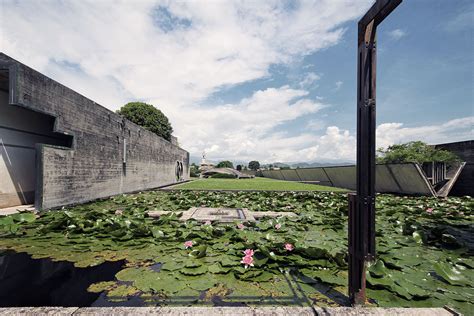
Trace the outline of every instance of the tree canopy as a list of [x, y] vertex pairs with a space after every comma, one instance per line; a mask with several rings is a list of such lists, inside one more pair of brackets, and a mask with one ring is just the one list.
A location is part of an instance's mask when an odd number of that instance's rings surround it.
[[230, 161], [225, 160], [227, 161], [222, 161], [218, 163], [216, 167], [221, 168], [233, 168], [233, 163]]
[[260, 167], [260, 163], [257, 161], [250, 161], [248, 165], [249, 165], [249, 169], [257, 171], [255, 170], [258, 170]]
[[385, 149], [381, 148], [377, 150], [378, 154], [377, 161], [379, 163], [403, 163], [410, 162], [419, 163], [436, 161], [437, 162], [452, 162], [460, 160], [454, 153], [446, 150], [437, 149], [433, 146], [431, 146], [421, 141], [413, 141], [403, 144], [398, 144], [392, 145]]
[[172, 127], [167, 117], [158, 109], [153, 106], [153, 105], [141, 102], [131, 102], [124, 105], [117, 113], [123, 116], [134, 123], [141, 126], [150, 131], [160, 136], [169, 141], [171, 140], [171, 136], [173, 131]]

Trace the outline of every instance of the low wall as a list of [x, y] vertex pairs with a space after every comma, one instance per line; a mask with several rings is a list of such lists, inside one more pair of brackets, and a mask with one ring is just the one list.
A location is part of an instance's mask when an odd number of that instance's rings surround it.
[[[435, 196], [435, 192], [427, 181], [418, 165], [410, 162], [405, 164], [385, 164], [376, 166], [376, 191], [383, 193], [397, 193], [419, 195], [428, 195]], [[264, 177], [283, 180], [306, 182], [313, 182], [318, 184], [356, 190], [356, 166], [332, 166], [330, 167], [304, 168], [285, 170], [266, 170], [262, 171]]]
[[[40, 113], [53, 119], [53, 130], [49, 133], [70, 137], [70, 144], [52, 144], [41, 140], [33, 141], [36, 155], [34, 169], [35, 179], [35, 208], [45, 209], [84, 202], [117, 194], [154, 188], [178, 182], [189, 178], [189, 153], [172, 143], [146, 130], [66, 87], [3, 54], [0, 54], [0, 70], [2, 78], [8, 77], [8, 101], [10, 109], [23, 110]], [[182, 172], [179, 180], [176, 173], [180, 168]], [[0, 138], [5, 134], [0, 130]]]

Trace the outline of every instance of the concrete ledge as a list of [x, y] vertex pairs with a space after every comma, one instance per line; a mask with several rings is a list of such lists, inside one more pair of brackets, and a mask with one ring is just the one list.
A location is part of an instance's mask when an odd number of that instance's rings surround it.
[[33, 316], [40, 315], [55, 315], [62, 316], [71, 315], [80, 308], [76, 307], [16, 307], [14, 308], [0, 308], [0, 315], [29, 315]]
[[278, 306], [272, 307], [267, 307], [89, 307], [83, 308], [71, 307], [67, 308], [59, 307], [40, 307], [8, 308], [0, 308], [0, 315], [103, 315], [121, 315], [125, 316], [140, 315], [201, 315], [205, 316], [220, 315], [237, 315], [241, 316], [254, 315], [311, 315], [336, 316], [359, 315], [408, 316], [440, 316], [461, 315], [442, 308], [362, 308], [340, 307], [331, 308], [315, 307], [292, 307]]

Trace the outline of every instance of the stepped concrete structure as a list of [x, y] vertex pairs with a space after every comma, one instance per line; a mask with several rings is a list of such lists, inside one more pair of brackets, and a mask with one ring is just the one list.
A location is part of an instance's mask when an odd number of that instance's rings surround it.
[[474, 140], [469, 140], [465, 141], [455, 142], [434, 145], [436, 148], [450, 151], [457, 155], [461, 160], [466, 162], [465, 166], [460, 174], [458, 179], [452, 188], [450, 195], [457, 196], [466, 196], [464, 195], [474, 196]]
[[35, 208], [40, 210], [60, 207], [66, 205], [81, 203], [118, 194], [156, 188], [189, 179], [189, 153], [178, 146], [175, 137], [168, 141], [127, 120], [93, 101], [19, 62], [5, 55], [0, 53], [0, 208], [34, 203]]

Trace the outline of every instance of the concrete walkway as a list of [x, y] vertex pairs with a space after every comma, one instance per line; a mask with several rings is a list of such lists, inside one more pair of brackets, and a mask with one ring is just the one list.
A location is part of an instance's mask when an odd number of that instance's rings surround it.
[[0, 209], [0, 216], [4, 216], [14, 214], [16, 213], [25, 211], [34, 212], [36, 211], [33, 205], [18, 205], [20, 206], [15, 206], [11, 207], [3, 208]]
[[351, 315], [369, 315], [373, 316], [377, 315], [392, 316], [444, 316], [461, 315], [442, 308], [360, 308], [340, 307], [336, 308], [306, 307], [284, 307], [279, 307], [137, 307], [110, 307], [96, 308], [92, 307], [84, 308], [39, 307], [29, 308], [0, 308], [0, 315], [65, 315], [125, 315], [129, 316], [140, 315], [201, 315], [206, 316], [223, 315], [227, 316], [234, 315], [242, 316], [265, 315], [289, 315], [293, 316], [302, 315], [344, 316]]

